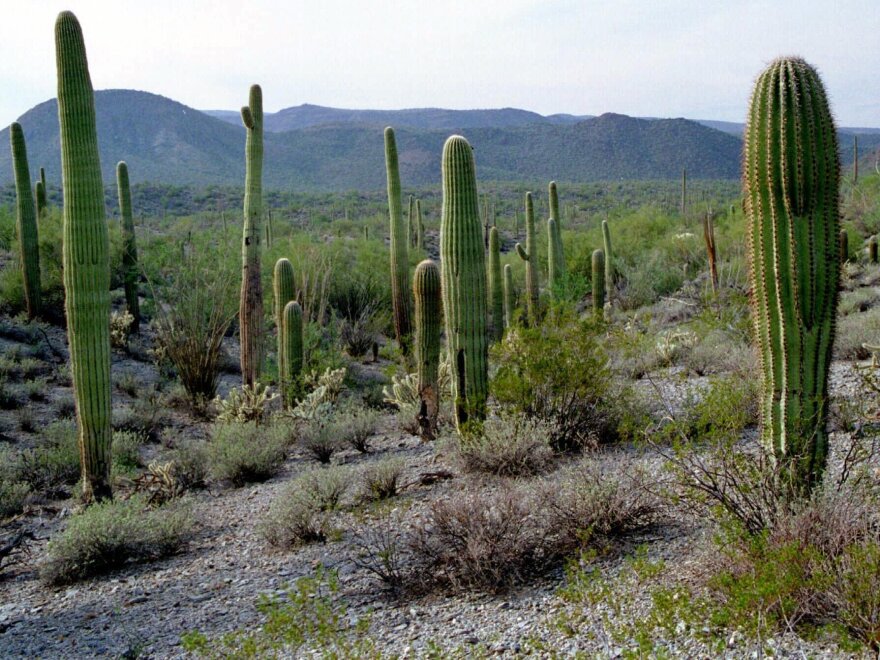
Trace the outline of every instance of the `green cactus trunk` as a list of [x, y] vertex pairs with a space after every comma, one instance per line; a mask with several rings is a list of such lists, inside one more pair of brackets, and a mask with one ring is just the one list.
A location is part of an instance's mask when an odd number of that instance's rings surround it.
[[415, 242], [415, 246], [418, 251], [423, 250], [423, 245], [424, 237], [423, 239], [424, 228], [422, 219], [421, 204], [420, 199], [416, 199], [416, 223], [415, 227], [416, 231]]
[[460, 136], [452, 136], [445, 142], [442, 160], [443, 202], [440, 245], [442, 284], [447, 340], [453, 377], [452, 387], [455, 409], [456, 424], [460, 434], [465, 434], [484, 419], [488, 385], [488, 354], [486, 275], [473, 151], [466, 139]]
[[616, 274], [614, 269], [612, 245], [610, 233], [610, 228], [607, 220], [603, 220], [602, 224], [603, 244], [605, 256], [605, 276], [606, 298], [608, 302], [612, 302], [612, 299], [615, 288], [615, 284]]
[[436, 264], [430, 260], [424, 260], [417, 267], [414, 274], [413, 287], [415, 302], [415, 324], [418, 391], [420, 402], [416, 420], [421, 431], [422, 439], [433, 440], [436, 432], [440, 398], [438, 382], [441, 326], [442, 321], [441, 294], [441, 274]]
[[539, 312], [538, 305], [539, 301], [538, 292], [538, 276], [535, 264], [537, 259], [536, 250], [533, 201], [531, 192], [526, 192], [525, 197], [525, 227], [526, 239], [525, 248], [518, 242], [515, 248], [518, 255], [525, 263], [526, 275], [526, 296], [527, 314], [529, 323], [534, 324], [538, 322]]
[[509, 263], [504, 266], [504, 327], [509, 328], [512, 322], [515, 305], [514, 301], [515, 297], [513, 282], [512, 267]]
[[244, 205], [244, 221], [242, 247], [242, 279], [239, 314], [241, 351], [240, 356], [243, 383], [253, 388], [260, 377], [263, 354], [263, 301], [261, 277], [261, 247], [263, 140], [263, 111], [262, 92], [259, 85], [251, 85], [248, 105], [241, 108], [242, 121], [246, 129], [246, 175]]
[[752, 292], [752, 314], [762, 367], [762, 439], [779, 465], [783, 483], [793, 495], [806, 495], [821, 480], [827, 457], [828, 378], [838, 296], [839, 270], [839, 238], [838, 191], [840, 174], [836, 133], [823, 86], [817, 72], [800, 58], [774, 60], [755, 83], [745, 136], [743, 185], [746, 201], [747, 230]]
[[557, 225], [555, 218], [549, 218], [547, 222], [548, 238], [548, 285], [551, 295], [555, 296], [562, 284], [561, 261], [559, 238], [556, 227]]
[[71, 370], [76, 403], [82, 475], [83, 500], [89, 501], [106, 499], [112, 497], [110, 476], [112, 428], [111, 422], [110, 339], [110, 298], [109, 237], [105, 214], [103, 186], [97, 139], [94, 99], [81, 28], [75, 16], [66, 10], [57, 17], [55, 31], [63, 192], [63, 275]]
[[409, 195], [408, 202], [408, 219], [406, 227], [406, 243], [408, 247], [414, 247], [415, 233], [414, 222], [415, 224], [415, 199], [413, 195]]
[[132, 315], [133, 319], [130, 329], [133, 334], [139, 333], [140, 321], [140, 315], [138, 289], [138, 265], [136, 239], [132, 208], [129, 177], [127, 165], [123, 160], [117, 164], [117, 187], [124, 242], [122, 260], [124, 290], [128, 312]]
[[282, 384], [282, 392], [284, 388], [284, 380], [281, 374], [285, 373], [285, 358], [284, 353], [285, 343], [282, 331], [284, 310], [288, 302], [296, 300], [294, 270], [290, 261], [285, 258], [279, 258], [275, 264], [273, 274], [273, 309], [277, 335], [277, 352], [276, 357], [279, 370], [279, 380]]
[[45, 185], [42, 180], [37, 180], [34, 186], [34, 195], [36, 206], [37, 221], [43, 218], [47, 204], [47, 199]]
[[602, 318], [604, 312], [606, 285], [606, 279], [605, 272], [606, 260], [604, 252], [600, 249], [595, 249], [592, 254], [591, 268], [592, 290], [592, 303], [594, 316], [597, 318]]
[[491, 330], [493, 339], [497, 341], [502, 338], [504, 327], [504, 304], [499, 232], [496, 227], [491, 227], [489, 235], [489, 248], [488, 281], [489, 297], [491, 308], [491, 317], [492, 321]]
[[296, 389], [295, 385], [302, 370], [303, 362], [303, 316], [301, 307], [297, 301], [293, 300], [286, 303], [282, 312], [280, 331], [281, 343], [284, 346], [280, 349], [282, 357], [279, 370], [283, 403], [287, 409], [292, 405]]
[[16, 189], [17, 206], [16, 225], [19, 248], [19, 265], [22, 277], [27, 315], [30, 320], [41, 314], [41, 285], [37, 219], [37, 212], [31, 186], [30, 174], [24, 134], [21, 126], [16, 122], [10, 126], [10, 138]]
[[551, 181], [548, 187], [549, 213], [549, 217], [555, 221], [555, 226], [553, 230], [553, 235], [555, 240], [556, 250], [555, 263], [557, 278], [564, 278], [567, 270], [564, 252], [564, 246], [561, 233], [562, 229], [561, 217], [559, 209], [558, 192], [556, 181]]
[[411, 318], [409, 293], [408, 244], [407, 231], [403, 220], [401, 204], [401, 190], [395, 134], [391, 127], [387, 127], [384, 131], [387, 184], [390, 224], [390, 260], [393, 316], [396, 338], [404, 355], [408, 354], [411, 329]]

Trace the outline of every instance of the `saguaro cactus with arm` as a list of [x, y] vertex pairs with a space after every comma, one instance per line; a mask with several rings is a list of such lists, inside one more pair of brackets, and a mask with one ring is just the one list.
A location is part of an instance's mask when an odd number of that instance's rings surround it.
[[109, 334], [110, 298], [109, 238], [104, 205], [104, 194], [97, 139], [94, 98], [80, 23], [71, 12], [65, 11], [58, 15], [55, 27], [59, 120], [64, 204], [62, 259], [71, 371], [76, 403], [84, 501], [107, 499], [112, 495], [110, 477], [112, 428], [111, 423], [110, 338]]
[[452, 136], [445, 142], [442, 160], [443, 198], [440, 249], [443, 299], [447, 339], [453, 378], [452, 384], [457, 429], [463, 434], [475, 423], [479, 423], [484, 418], [488, 387], [488, 352], [486, 282], [485, 260], [481, 229], [473, 151], [466, 139], [460, 136]]
[[241, 350], [240, 356], [243, 383], [251, 387], [255, 385], [260, 375], [263, 355], [263, 301], [261, 277], [261, 244], [263, 143], [263, 113], [262, 92], [259, 85], [251, 85], [248, 105], [241, 108], [242, 121], [246, 129], [246, 174], [244, 204], [244, 220], [242, 250], [242, 281], [239, 314]]
[[525, 197], [525, 225], [526, 239], [525, 248], [518, 242], [515, 248], [519, 257], [525, 262], [526, 274], [526, 301], [528, 318], [530, 323], [537, 323], [538, 315], [538, 277], [535, 264], [536, 260], [536, 249], [532, 192], [526, 192]]
[[799, 57], [775, 60], [758, 78], [751, 99], [744, 144], [743, 176], [752, 298], [752, 317], [761, 360], [762, 378], [762, 439], [778, 463], [783, 481], [793, 495], [807, 495], [821, 479], [827, 458], [828, 375], [832, 352], [840, 270], [838, 192], [840, 175], [836, 132], [823, 85], [816, 71]]

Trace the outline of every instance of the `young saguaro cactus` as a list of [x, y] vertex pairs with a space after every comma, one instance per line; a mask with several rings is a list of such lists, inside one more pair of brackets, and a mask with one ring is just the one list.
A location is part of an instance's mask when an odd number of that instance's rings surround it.
[[244, 220], [242, 246], [242, 279], [239, 314], [241, 352], [240, 357], [243, 383], [251, 387], [255, 386], [261, 371], [263, 348], [263, 301], [261, 277], [261, 247], [263, 140], [263, 104], [261, 87], [255, 84], [250, 87], [249, 104], [241, 108], [241, 117], [246, 130], [246, 174], [244, 204]]
[[791, 496], [805, 496], [821, 480], [827, 457], [828, 376], [833, 344], [840, 272], [838, 196], [840, 173], [836, 132], [823, 85], [817, 72], [801, 58], [783, 58], [772, 62], [758, 78], [751, 99], [744, 145], [743, 176], [752, 298], [752, 315], [762, 368], [761, 438], [774, 457]]
[[492, 338], [497, 341], [502, 338], [504, 327], [504, 305], [499, 233], [496, 227], [491, 227], [489, 234], [489, 248], [488, 279], [489, 297], [491, 308], [492, 328]]
[[408, 245], [408, 234], [403, 218], [401, 204], [401, 189], [395, 133], [392, 127], [387, 127], [384, 132], [387, 184], [390, 224], [390, 262], [392, 286], [392, 303], [395, 332], [397, 340], [404, 355], [408, 352], [411, 329], [411, 320], [409, 290]]
[[613, 255], [611, 238], [610, 233], [610, 228], [607, 220], [602, 220], [603, 245], [605, 256], [605, 277], [606, 297], [607, 301], [611, 302], [614, 285], [615, 275], [613, 263]]
[[525, 229], [526, 237], [525, 248], [518, 242], [515, 248], [518, 255], [525, 263], [526, 271], [526, 303], [529, 322], [533, 324], [537, 323], [538, 315], [538, 277], [535, 265], [536, 258], [536, 249], [532, 192], [526, 192], [525, 197]]
[[117, 164], [117, 186], [124, 242], [122, 260], [124, 290], [128, 312], [132, 315], [131, 333], [139, 333], [140, 316], [138, 290], [138, 263], [135, 230], [132, 209], [129, 176], [127, 165], [123, 160]]
[[515, 295], [513, 281], [512, 268], [511, 264], [505, 264], [504, 269], [504, 327], [509, 328], [512, 322], [514, 310], [514, 301]]
[[45, 188], [45, 185], [42, 180], [37, 180], [34, 185], [34, 195], [36, 206], [36, 215], [38, 220], [42, 218], [44, 212], [47, 204], [47, 200]]
[[33, 194], [31, 188], [29, 167], [24, 134], [21, 125], [15, 121], [10, 127], [10, 138], [16, 189], [17, 206], [16, 225], [19, 247], [19, 260], [23, 283], [25, 301], [28, 318], [33, 319], [41, 313], [41, 285], [38, 240], [37, 213]]
[[454, 134], [444, 144], [442, 160], [443, 199], [440, 246], [442, 289], [447, 339], [453, 378], [452, 387], [457, 427], [461, 435], [484, 418], [488, 387], [488, 353], [486, 275], [473, 150], [465, 138]]
[[416, 268], [413, 280], [413, 290], [415, 302], [415, 323], [418, 393], [420, 402], [416, 420], [421, 430], [422, 439], [434, 440], [436, 430], [440, 395], [438, 384], [441, 326], [442, 320], [441, 293], [441, 277], [440, 270], [432, 260], [424, 260]]
[[283, 345], [281, 352], [282, 357], [279, 363], [279, 368], [282, 397], [285, 407], [289, 408], [292, 403], [294, 392], [294, 385], [302, 369], [303, 361], [303, 317], [301, 307], [297, 301], [293, 300], [286, 303], [283, 309], [279, 336]]
[[606, 289], [605, 270], [606, 260], [604, 252], [600, 249], [595, 249], [592, 254], [591, 268], [592, 290], [592, 301], [593, 313], [597, 318], [601, 318], [604, 312], [605, 296]]
[[63, 194], [63, 238], [62, 259], [71, 371], [76, 404], [82, 476], [83, 499], [87, 501], [107, 499], [112, 496], [110, 476], [111, 456], [110, 306], [109, 238], [104, 205], [104, 193], [98, 147], [94, 98], [80, 23], [70, 11], [59, 13], [55, 26], [55, 33]]
[[276, 263], [273, 272], [274, 316], [277, 332], [277, 353], [276, 357], [279, 367], [279, 373], [283, 373], [284, 351], [285, 344], [282, 331], [283, 321], [283, 313], [287, 303], [296, 299], [294, 272], [292, 263], [287, 258], [279, 258]]
[[553, 235], [555, 242], [556, 255], [555, 260], [556, 271], [558, 277], [564, 277], [567, 270], [564, 252], [564, 246], [561, 233], [562, 227], [558, 196], [558, 189], [555, 181], [551, 181], [548, 186], [549, 213], [549, 217], [555, 221], [555, 225], [553, 229]]
[[561, 283], [561, 252], [557, 230], [557, 224], [555, 219], [551, 217], [547, 220], [548, 240], [548, 288], [550, 289], [551, 295], [555, 295], [556, 289]]

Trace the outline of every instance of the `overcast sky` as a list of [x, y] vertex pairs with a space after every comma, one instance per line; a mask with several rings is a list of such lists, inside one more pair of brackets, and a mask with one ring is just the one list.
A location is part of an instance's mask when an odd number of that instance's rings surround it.
[[251, 82], [262, 84], [266, 112], [307, 102], [338, 107], [394, 109], [407, 107], [486, 108], [511, 106], [547, 113], [600, 114], [608, 111], [633, 115], [742, 121], [754, 76], [776, 55], [800, 54], [821, 71], [840, 125], [880, 127], [880, 7], [877, 0], [652, 0], [426, 0], [416, 1], [375, 0], [0, 0], [0, 126], [10, 123], [34, 105], [56, 95], [53, 19], [61, 9], [73, 9], [83, 26], [94, 88], [132, 88], [158, 93], [199, 109], [238, 109], [246, 100]]

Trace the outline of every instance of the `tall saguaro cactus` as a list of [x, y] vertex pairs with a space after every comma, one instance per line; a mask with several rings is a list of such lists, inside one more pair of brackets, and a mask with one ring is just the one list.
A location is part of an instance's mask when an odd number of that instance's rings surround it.
[[743, 175], [752, 296], [752, 315], [762, 368], [762, 439], [775, 458], [792, 495], [806, 495], [821, 480], [827, 457], [828, 376], [834, 333], [840, 267], [838, 193], [840, 173], [836, 132], [823, 85], [816, 71], [800, 58], [781, 58], [771, 63], [758, 79], [752, 95], [744, 144]]
[[452, 387], [454, 399], [456, 423], [459, 433], [465, 433], [473, 423], [478, 423], [484, 418], [488, 387], [488, 354], [486, 282], [485, 259], [480, 223], [480, 216], [473, 151], [466, 139], [460, 136], [451, 136], [444, 145], [442, 161], [443, 200], [440, 245], [442, 288], [447, 339], [453, 377]]
[[441, 326], [441, 276], [439, 268], [432, 260], [424, 260], [416, 268], [413, 280], [413, 290], [415, 301], [415, 323], [418, 393], [420, 402], [416, 420], [419, 425], [423, 439], [429, 440], [433, 439], [436, 431], [440, 394], [438, 384]]
[[10, 127], [10, 139], [16, 188], [17, 208], [16, 225], [19, 247], [19, 259], [28, 318], [33, 319], [41, 313], [41, 286], [37, 218], [35, 202], [31, 187], [29, 167], [24, 134], [21, 125], [15, 121]]
[[518, 242], [515, 248], [518, 255], [525, 263], [526, 275], [526, 294], [527, 314], [530, 323], [536, 323], [538, 318], [538, 277], [535, 263], [537, 259], [536, 250], [533, 201], [531, 192], [526, 192], [525, 197], [525, 229], [526, 237], [525, 248]]
[[263, 110], [262, 93], [260, 85], [251, 85], [248, 105], [241, 108], [241, 115], [246, 131], [246, 174], [244, 204], [244, 219], [242, 249], [242, 279], [239, 314], [241, 351], [240, 356], [243, 384], [253, 387], [260, 376], [263, 350], [263, 301], [261, 277], [261, 247], [263, 140]]
[[602, 220], [603, 245], [605, 256], [605, 278], [606, 298], [610, 303], [614, 292], [615, 282], [615, 274], [613, 262], [613, 255], [611, 238], [610, 233], [610, 228], [607, 220]]
[[392, 127], [387, 127], [384, 131], [387, 185], [390, 225], [390, 263], [392, 286], [392, 302], [395, 332], [397, 340], [404, 355], [408, 352], [411, 323], [409, 288], [408, 249], [408, 234], [403, 218], [401, 204], [401, 189], [395, 133]]
[[500, 340], [503, 335], [504, 325], [504, 306], [502, 274], [500, 252], [500, 241], [497, 227], [491, 227], [489, 234], [489, 248], [488, 279], [489, 297], [491, 308], [492, 328], [492, 336], [495, 341]]
[[138, 289], [138, 263], [135, 230], [132, 209], [129, 176], [127, 165], [123, 160], [117, 164], [117, 187], [124, 242], [122, 260], [124, 290], [128, 312], [133, 316], [131, 330], [134, 334], [139, 332], [140, 316]]
[[592, 305], [594, 315], [598, 318], [602, 317], [604, 310], [606, 286], [605, 273], [606, 257], [602, 249], [595, 249], [592, 254], [591, 268], [592, 290]]
[[558, 191], [557, 185], [555, 181], [551, 181], [548, 186], [549, 217], [555, 221], [555, 225], [553, 229], [553, 235], [557, 253], [555, 257], [555, 262], [557, 277], [564, 277], [567, 270], [564, 252], [564, 246], [561, 233], [562, 229], [561, 217], [559, 208]]
[[504, 328], [510, 327], [512, 322], [514, 309], [514, 298], [515, 296], [513, 282], [512, 268], [511, 264], [506, 264], [504, 268]]
[[110, 295], [109, 239], [104, 206], [104, 193], [98, 149], [94, 100], [83, 37], [79, 22], [70, 11], [59, 13], [55, 26], [59, 121], [64, 205], [62, 259], [71, 371], [76, 403], [84, 501], [107, 499], [112, 496], [110, 477], [112, 429], [111, 424], [110, 339], [109, 333]]

